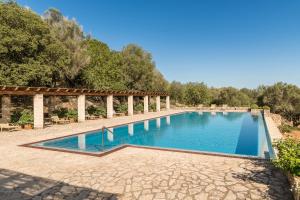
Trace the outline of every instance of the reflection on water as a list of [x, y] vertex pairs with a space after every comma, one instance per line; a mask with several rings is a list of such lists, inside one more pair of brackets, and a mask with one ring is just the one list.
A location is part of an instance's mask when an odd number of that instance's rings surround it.
[[171, 124], [171, 120], [169, 115], [168, 117], [167, 115], [166, 120], [167, 125], [170, 125]]
[[86, 135], [84, 134], [80, 134], [82, 135], [78, 135], [78, 146], [80, 150], [85, 150], [86, 148], [86, 137], [85, 139]]
[[149, 131], [149, 120], [145, 120], [144, 123], [144, 129], [145, 131]]
[[113, 128], [108, 128], [109, 131], [107, 131], [107, 139], [112, 142], [114, 139]]
[[133, 123], [129, 124], [128, 125], [128, 132], [131, 137], [132, 135], [133, 137], [134, 133]]
[[160, 128], [161, 124], [161, 119], [160, 118], [156, 118], [156, 127], [159, 128]]

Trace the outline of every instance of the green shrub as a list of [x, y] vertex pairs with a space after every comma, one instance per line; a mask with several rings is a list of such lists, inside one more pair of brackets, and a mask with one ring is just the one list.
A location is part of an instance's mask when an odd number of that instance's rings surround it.
[[60, 108], [55, 110], [54, 109], [53, 114], [58, 116], [59, 118], [63, 118], [67, 117], [68, 109], [66, 108]]
[[263, 109], [266, 110], [270, 110], [270, 107], [265, 105], [264, 107], [263, 105]]
[[67, 111], [66, 116], [68, 119], [72, 119], [77, 120], [78, 118], [78, 114], [76, 109], [70, 109], [68, 110]]
[[96, 108], [94, 115], [99, 116], [106, 116], [106, 108], [102, 106], [100, 106]]
[[32, 111], [27, 109], [24, 109], [21, 113], [21, 115], [17, 123], [21, 125], [32, 124], [33, 124], [34, 118]]
[[121, 113], [126, 113], [128, 111], [128, 107], [127, 104], [118, 104], [116, 107], [116, 112]]
[[134, 107], [135, 112], [136, 111], [143, 111], [144, 110], [144, 106], [140, 103], [138, 104]]
[[13, 111], [13, 112], [11, 116], [11, 121], [9, 122], [14, 123], [18, 123], [19, 120], [22, 114], [20, 110], [17, 110]]
[[96, 110], [97, 110], [95, 106], [92, 105], [88, 107], [87, 110], [88, 114], [92, 115], [95, 114]]
[[280, 132], [284, 133], [288, 133], [292, 132], [295, 128], [289, 125], [285, 124], [284, 124], [282, 125], [281, 125], [278, 127], [280, 131]]
[[252, 104], [250, 108], [253, 109], [259, 109], [259, 106], [256, 104]]
[[155, 111], [156, 109], [156, 104], [152, 103], [154, 104], [150, 104], [150, 110]]
[[277, 144], [276, 142], [275, 146], [278, 150], [278, 158], [273, 160], [274, 165], [279, 168], [285, 171], [295, 175], [300, 176], [300, 141], [295, 139], [287, 138], [289, 139], [280, 140]]

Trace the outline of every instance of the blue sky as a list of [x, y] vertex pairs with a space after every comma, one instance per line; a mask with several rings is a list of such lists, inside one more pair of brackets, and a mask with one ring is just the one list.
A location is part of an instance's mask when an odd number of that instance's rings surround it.
[[37, 13], [41, 14], [50, 7], [54, 7], [70, 18], [75, 18], [83, 27], [85, 32], [106, 43], [113, 49], [120, 50], [126, 44], [135, 43], [152, 53], [157, 67], [169, 81], [176, 80], [184, 82], [195, 81], [202, 81], [211, 86], [219, 87], [224, 86], [246, 87], [253, 88], [263, 84], [272, 84], [278, 81], [288, 82], [300, 86], [300, 0], [294, 0], [172, 0], [65, 0], [17, 0], [21, 5], [28, 6]]

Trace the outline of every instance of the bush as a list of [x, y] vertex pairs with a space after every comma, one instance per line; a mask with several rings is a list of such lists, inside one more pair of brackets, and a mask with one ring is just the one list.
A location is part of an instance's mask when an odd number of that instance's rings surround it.
[[116, 107], [116, 112], [121, 113], [126, 113], [128, 111], [128, 107], [127, 104], [118, 104]]
[[138, 104], [134, 107], [135, 112], [136, 111], [143, 111], [144, 110], [144, 106], [140, 103]]
[[259, 109], [259, 106], [256, 104], [252, 104], [250, 108], [253, 109]]
[[18, 121], [18, 124], [23, 125], [29, 124], [33, 124], [34, 118], [32, 111], [27, 109], [24, 109], [21, 113], [21, 115]]
[[294, 129], [295, 128], [291, 126], [286, 124], [282, 124], [284, 125], [281, 125], [278, 127], [281, 133], [289, 133], [293, 131]]
[[106, 116], [106, 108], [102, 106], [98, 107], [97, 106], [95, 113], [93, 113], [97, 116]]
[[88, 107], [87, 110], [88, 114], [92, 115], [95, 114], [96, 110], [97, 110], [95, 106], [92, 105]]
[[300, 176], [300, 141], [295, 139], [287, 138], [289, 139], [280, 140], [277, 144], [276, 142], [275, 146], [278, 150], [278, 158], [272, 161], [276, 167], [280, 168], [281, 169], [294, 175]]
[[270, 110], [270, 107], [265, 105], [264, 107], [263, 105], [263, 109], [266, 110]]
[[67, 117], [68, 109], [66, 108], [60, 108], [55, 110], [54, 109], [53, 114], [58, 116], [59, 118], [63, 118]]
[[9, 122], [14, 123], [18, 123], [19, 120], [22, 114], [23, 113], [19, 110], [15, 110], [15, 112], [14, 110], [11, 116], [11, 121]]
[[156, 104], [150, 104], [150, 110], [155, 111], [156, 109]]
[[70, 109], [68, 110], [67, 111], [66, 116], [68, 119], [72, 119], [77, 120], [78, 118], [78, 114], [76, 109]]

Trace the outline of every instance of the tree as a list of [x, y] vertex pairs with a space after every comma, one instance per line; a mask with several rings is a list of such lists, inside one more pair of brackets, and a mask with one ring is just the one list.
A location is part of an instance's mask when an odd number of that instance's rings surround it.
[[151, 54], [145, 51], [141, 47], [131, 44], [126, 46], [125, 46], [121, 52], [122, 60], [122, 67], [125, 78], [125, 84], [128, 89], [133, 90], [153, 90], [155, 89], [166, 90], [166, 86], [165, 81], [162, 75], [156, 70], [154, 62], [153, 62]]
[[277, 83], [272, 86], [266, 88], [262, 96], [262, 101], [264, 105], [268, 105], [271, 109], [272, 112], [279, 113], [285, 117], [290, 120], [297, 121], [300, 114], [300, 90], [297, 86], [280, 82], [278, 83]]
[[184, 100], [186, 104], [196, 106], [194, 105], [202, 104], [206, 104], [210, 102], [211, 98], [209, 90], [207, 86], [203, 83], [196, 83], [190, 82], [185, 85], [184, 92]]
[[175, 81], [174, 81], [170, 83], [168, 91], [170, 96], [171, 100], [175, 102], [175, 104], [178, 103], [183, 103], [184, 97], [184, 85], [179, 82]]
[[67, 51], [70, 58], [70, 62], [69, 65], [66, 65], [61, 72], [61, 75], [64, 76], [64, 82], [60, 85], [69, 86], [78, 86], [80, 82], [77, 82], [80, 77], [83, 68], [89, 64], [90, 58], [87, 51], [87, 47], [85, 41], [84, 43], [85, 37], [82, 29], [74, 19], [70, 20], [65, 17], [57, 10], [53, 8], [46, 11], [43, 17], [45, 21], [49, 24], [53, 33], [57, 38], [63, 45]]
[[41, 17], [29, 10], [21, 7], [14, 3], [8, 2], [10, 3], [0, 3], [0, 72], [0, 84], [5, 85], [43, 86], [52, 86], [56, 83], [59, 71], [69, 64], [69, 58], [65, 48], [63, 48], [61, 43], [52, 35], [48, 26], [41, 18]]
[[108, 89], [121, 90], [125, 90], [126, 88], [124, 81], [124, 76], [122, 72], [121, 65], [121, 58], [119, 53], [111, 51], [106, 44], [94, 39], [90, 39], [85, 42], [87, 46], [88, 52], [89, 57], [90, 55], [90, 62], [88, 66], [83, 69], [82, 77], [84, 85], [86, 85], [91, 88], [98, 89]]
[[228, 87], [226, 88], [221, 88], [220, 91], [217, 102], [219, 103], [217, 104], [226, 104], [230, 106], [250, 106], [251, 104], [251, 100], [248, 95], [232, 87]]

